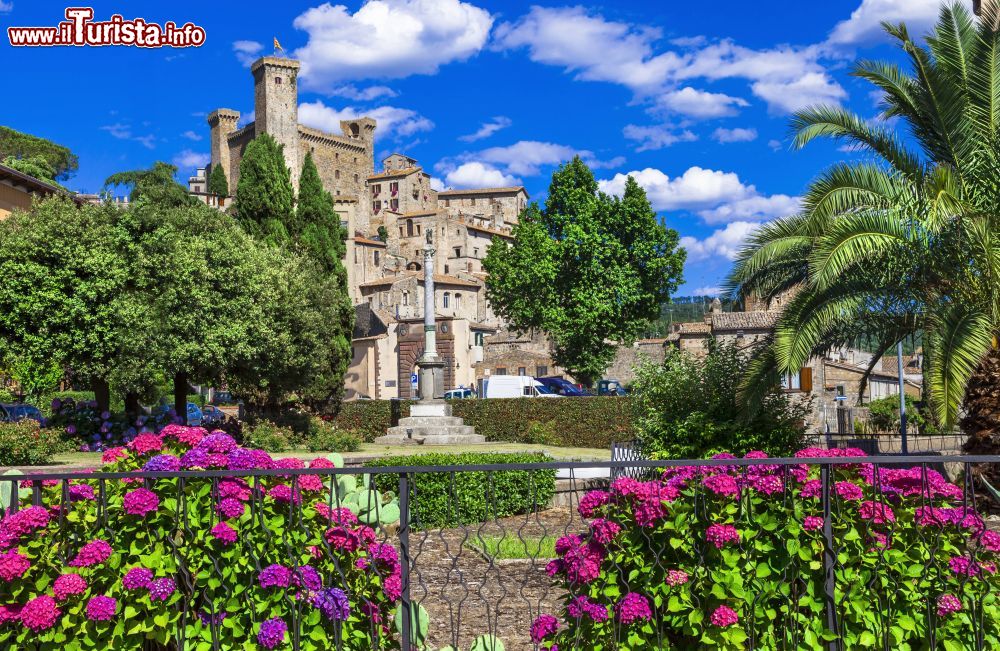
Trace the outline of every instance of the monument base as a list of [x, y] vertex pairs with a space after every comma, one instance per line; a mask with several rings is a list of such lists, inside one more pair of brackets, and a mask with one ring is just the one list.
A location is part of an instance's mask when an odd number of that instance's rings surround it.
[[476, 434], [474, 427], [465, 425], [463, 419], [452, 416], [452, 406], [443, 400], [428, 400], [417, 402], [411, 406], [410, 417], [400, 419], [399, 425], [388, 429], [386, 435], [375, 439], [374, 443], [386, 445], [461, 445], [486, 443], [485, 437]]

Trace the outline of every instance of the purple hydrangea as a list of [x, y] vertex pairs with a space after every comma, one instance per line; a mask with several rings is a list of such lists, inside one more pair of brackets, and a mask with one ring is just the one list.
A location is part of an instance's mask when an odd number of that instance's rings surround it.
[[541, 614], [534, 622], [531, 627], [530, 636], [533, 643], [538, 644], [555, 634], [559, 627], [559, 622], [557, 618], [550, 614]]
[[333, 621], [343, 621], [349, 618], [350, 612], [350, 606], [348, 597], [344, 592], [338, 588], [332, 587], [321, 591], [314, 597], [313, 602], [314, 606], [319, 609], [326, 618]]
[[86, 607], [87, 618], [92, 621], [108, 621], [114, 618], [117, 607], [117, 602], [114, 598], [102, 595], [92, 597]]
[[195, 449], [201, 449], [209, 453], [227, 454], [236, 449], [238, 445], [234, 439], [226, 433], [217, 430], [199, 441]]
[[152, 457], [143, 467], [143, 471], [150, 472], [175, 472], [181, 470], [181, 461], [175, 456], [168, 454], [162, 454]]
[[650, 620], [652, 617], [652, 613], [648, 599], [644, 596], [638, 593], [634, 593], [630, 592], [623, 596], [615, 606], [615, 610], [619, 621], [624, 624], [630, 624], [640, 620]]
[[220, 522], [211, 529], [211, 535], [220, 542], [223, 546], [227, 546], [237, 540], [238, 536], [237, 531], [225, 522]]
[[291, 580], [291, 570], [283, 565], [277, 564], [272, 564], [261, 571], [258, 578], [258, 581], [261, 588], [282, 587], [289, 587]]
[[153, 580], [153, 572], [149, 569], [141, 567], [136, 567], [129, 569], [122, 580], [122, 585], [127, 590], [133, 590], [149, 588]]
[[313, 567], [308, 565], [304, 565], [293, 570], [292, 582], [298, 586], [304, 587], [308, 590], [314, 592], [322, 589], [322, 581], [317, 570]]
[[260, 645], [267, 649], [273, 649], [282, 644], [284, 640], [287, 629], [286, 623], [280, 618], [273, 618], [265, 621], [261, 624], [257, 638]]
[[176, 585], [173, 579], [168, 577], [153, 580], [149, 587], [151, 601], [166, 601], [172, 596], [176, 589]]
[[199, 448], [195, 448], [184, 453], [180, 460], [181, 465], [186, 468], [206, 468], [209, 464], [209, 458], [208, 453], [204, 450]]

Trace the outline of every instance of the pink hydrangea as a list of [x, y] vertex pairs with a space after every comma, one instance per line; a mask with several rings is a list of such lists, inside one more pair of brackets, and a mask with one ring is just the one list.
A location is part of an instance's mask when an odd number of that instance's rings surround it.
[[627, 497], [633, 495], [638, 489], [640, 482], [632, 477], [623, 476], [614, 480], [611, 485], [611, 492], [622, 497]]
[[706, 540], [720, 549], [731, 543], [738, 543], [740, 540], [740, 533], [734, 526], [722, 524], [711, 524], [706, 531]]
[[669, 570], [666, 575], [665, 582], [670, 586], [674, 587], [685, 584], [689, 581], [689, 575], [685, 572], [681, 570]]
[[728, 627], [734, 625], [739, 622], [739, 617], [736, 611], [725, 605], [720, 605], [715, 610], [710, 617], [711, 624], [718, 627]]
[[30, 560], [25, 556], [16, 551], [11, 551], [0, 555], [0, 580], [8, 582], [21, 577], [31, 566]]
[[313, 506], [317, 513], [324, 519], [344, 525], [352, 526], [358, 522], [357, 516], [347, 508], [335, 508], [331, 509], [326, 503], [318, 502]]
[[590, 583], [599, 577], [601, 564], [604, 558], [604, 550], [602, 546], [594, 541], [584, 542], [577, 536], [567, 536], [557, 541], [556, 550], [562, 557], [561, 568], [565, 573], [569, 582], [573, 584], [579, 584]]
[[0, 627], [10, 622], [20, 621], [20, 614], [22, 607], [20, 604], [15, 604], [11, 605], [0, 605]]
[[111, 464], [123, 459], [128, 458], [129, 454], [126, 448], [122, 447], [113, 447], [105, 451], [102, 455], [102, 464]]
[[325, 532], [324, 537], [328, 544], [335, 549], [349, 553], [357, 551], [361, 546], [360, 538], [355, 530], [342, 526], [336, 526], [329, 529]]
[[612, 521], [602, 518], [592, 521], [590, 529], [595, 540], [603, 545], [609, 544], [618, 534], [621, 530], [621, 526]]
[[337, 467], [333, 462], [328, 459], [324, 458], [316, 458], [309, 462], [309, 467], [319, 469], [329, 469]]
[[100, 539], [95, 539], [82, 547], [76, 556], [69, 563], [69, 567], [91, 567], [105, 562], [111, 555], [113, 551], [109, 543]]
[[211, 530], [210, 534], [224, 546], [234, 543], [238, 538], [237, 531], [228, 524], [224, 522], [219, 522]]
[[596, 490], [587, 492], [580, 501], [578, 506], [578, 510], [581, 516], [588, 519], [593, 517], [599, 508], [610, 502], [612, 496], [605, 491]]
[[20, 538], [48, 525], [51, 516], [48, 510], [41, 506], [32, 506], [28, 508], [6, 516], [0, 522], [0, 549], [6, 549], [14, 545]]
[[159, 507], [159, 497], [152, 491], [145, 488], [139, 488], [126, 494], [123, 499], [123, 506], [125, 511], [129, 514], [134, 516], [143, 517], [151, 513], [156, 512]]
[[394, 602], [400, 599], [402, 592], [402, 587], [401, 576], [398, 574], [393, 574], [386, 577], [383, 583], [383, 593], [390, 602]]
[[808, 531], [813, 531], [817, 530], [822, 529], [824, 525], [824, 521], [822, 517], [816, 516], [805, 516], [803, 523], [803, 528]]
[[961, 602], [957, 597], [951, 594], [942, 594], [937, 601], [937, 617], [946, 617], [961, 610]]
[[799, 495], [802, 498], [816, 498], [820, 497], [822, 489], [822, 483], [818, 480], [815, 479], [804, 482]]
[[98, 595], [91, 598], [88, 602], [86, 608], [87, 618], [92, 621], [109, 621], [114, 618], [117, 608], [117, 602], [114, 598], [103, 595]]
[[578, 595], [571, 600], [567, 607], [567, 612], [568, 616], [574, 619], [580, 619], [585, 616], [595, 622], [603, 622], [609, 620], [609, 611], [607, 605], [592, 601], [586, 595]]
[[142, 455], [151, 452], [158, 452], [162, 450], [163, 446], [163, 441], [160, 436], [150, 433], [141, 433], [128, 444], [128, 448], [134, 453], [138, 455]]
[[530, 632], [530, 637], [533, 643], [538, 644], [551, 637], [558, 631], [559, 625], [558, 619], [552, 615], [548, 614], [541, 614], [532, 624]]
[[971, 558], [964, 556], [956, 556], [949, 559], [949, 566], [952, 572], [961, 576], [977, 576], [983, 572], [992, 574], [996, 572], [996, 565], [990, 562], [974, 562]]
[[297, 491], [293, 492], [292, 488], [285, 484], [278, 484], [270, 489], [267, 494], [276, 501], [288, 503], [289, 502], [299, 503], [301, 496]]
[[167, 601], [174, 593], [176, 589], [176, 585], [173, 579], [168, 577], [152, 580], [149, 586], [149, 596], [151, 601]]
[[217, 507], [218, 512], [225, 518], [230, 519], [241, 517], [244, 513], [245, 509], [245, 505], [237, 499], [229, 497], [221, 500]]
[[61, 615], [60, 611], [53, 596], [41, 595], [30, 600], [24, 605], [20, 612], [21, 621], [26, 627], [37, 633], [51, 629]]
[[301, 475], [298, 479], [298, 486], [302, 491], [317, 492], [322, 491], [325, 487], [321, 477], [314, 475]]
[[622, 597], [615, 606], [615, 611], [619, 622], [627, 625], [639, 621], [647, 621], [652, 619], [652, 612], [648, 599], [639, 593], [629, 592]]
[[860, 501], [863, 497], [863, 492], [861, 488], [852, 482], [840, 481], [835, 484], [835, 492], [841, 499], [849, 501]]
[[1000, 533], [991, 530], [987, 530], [982, 533], [980, 540], [980, 546], [991, 552], [1000, 553]]
[[653, 481], [638, 484], [633, 494], [635, 518], [640, 527], [651, 527], [666, 516], [667, 512], [666, 504], [677, 499], [679, 492], [677, 488], [657, 481]]
[[727, 497], [733, 497], [739, 495], [739, 487], [735, 478], [727, 474], [717, 474], [705, 478], [701, 483], [714, 494]]
[[895, 523], [895, 515], [889, 506], [878, 502], [866, 501], [861, 503], [859, 510], [859, 515], [862, 519], [871, 521], [875, 525], [891, 523]]
[[122, 580], [123, 587], [127, 590], [147, 589], [151, 585], [154, 575], [151, 569], [140, 567], [133, 567], [127, 571]]
[[201, 427], [187, 427], [175, 424], [169, 424], [161, 430], [161, 435], [167, 438], [171, 438], [179, 442], [182, 446], [190, 448], [195, 446], [208, 435], [208, 431]]
[[95, 498], [95, 492], [93, 486], [86, 484], [74, 484], [69, 487], [68, 492], [70, 501], [93, 501]]
[[61, 575], [54, 580], [53, 587], [53, 593], [58, 601], [63, 601], [71, 596], [80, 594], [86, 591], [87, 587], [87, 583], [80, 575], [73, 573]]

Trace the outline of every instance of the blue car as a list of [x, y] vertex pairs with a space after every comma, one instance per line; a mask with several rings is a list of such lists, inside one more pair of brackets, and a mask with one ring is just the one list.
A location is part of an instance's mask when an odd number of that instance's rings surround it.
[[564, 378], [560, 377], [544, 377], [535, 379], [553, 393], [565, 397], [582, 397], [588, 395], [572, 383]]
[[[187, 425], [196, 427], [202, 425], [203, 418], [203, 414], [200, 408], [194, 402], [187, 402]], [[173, 409], [171, 404], [163, 403], [153, 411], [153, 415], [156, 416], [169, 412]]]
[[0, 422], [17, 422], [27, 419], [32, 419], [44, 425], [44, 416], [38, 408], [31, 405], [18, 403], [19, 404], [0, 404]]

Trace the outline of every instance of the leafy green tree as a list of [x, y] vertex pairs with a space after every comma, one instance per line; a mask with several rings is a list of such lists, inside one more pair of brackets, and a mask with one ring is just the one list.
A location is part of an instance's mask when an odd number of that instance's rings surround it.
[[[869, 155], [863, 162], [837, 164], [815, 180], [806, 196], [803, 212], [763, 227], [751, 238], [728, 280], [728, 290], [736, 297], [770, 297], [794, 285], [802, 288], [782, 313], [772, 344], [762, 351], [743, 388], [747, 405], [753, 405], [766, 379], [801, 368], [810, 357], [861, 340], [876, 341], [879, 353], [922, 331], [925, 348], [925, 385], [939, 422], [948, 428], [955, 422], [968, 387], [998, 386], [1000, 319], [1000, 137], [1000, 4], [985, 2], [978, 25], [963, 4], [946, 4], [926, 46], [915, 42], [904, 25], [885, 25], [886, 32], [898, 43], [910, 67], [879, 61], [858, 61], [853, 74], [873, 84], [882, 96], [881, 121], [873, 123], [838, 107], [816, 107], [799, 112], [793, 120], [796, 144], [801, 147], [819, 138], [833, 138]], [[963, 424], [971, 434], [987, 438], [1000, 427], [1000, 392], [976, 390], [974, 401], [966, 401], [967, 416]]]
[[300, 176], [296, 225], [302, 230], [291, 234], [308, 254], [320, 263], [326, 271], [337, 273], [346, 279], [346, 270], [343, 263], [345, 252], [345, 234], [340, 225], [339, 217], [335, 210], [332, 196], [324, 188], [311, 154], [307, 152]]
[[235, 197], [235, 206], [237, 219], [251, 235], [267, 242], [278, 244], [284, 244], [290, 241], [291, 235], [300, 231], [295, 216], [293, 191], [289, 171], [286, 166], [282, 147], [268, 134], [261, 134], [248, 144], [240, 165], [240, 174]]
[[209, 175], [208, 184], [208, 192], [220, 197], [225, 197], [229, 196], [229, 191], [228, 182], [224, 171], [220, 165], [213, 165]]
[[54, 173], [52, 179], [64, 180], [70, 177], [78, 168], [78, 159], [69, 149], [45, 139], [23, 133], [7, 127], [0, 126], [0, 159], [6, 159], [10, 157], [22, 160], [30, 160], [37, 157], [45, 160], [47, 165]]
[[130, 201], [134, 202], [144, 199], [161, 207], [188, 206], [199, 203], [183, 186], [176, 182], [175, 177], [177, 170], [176, 166], [158, 161], [149, 169], [120, 172], [108, 177], [105, 182], [105, 189], [114, 186], [123, 186], [131, 188]]
[[601, 194], [591, 171], [578, 157], [554, 172], [544, 210], [533, 204], [525, 210], [513, 232], [514, 240], [511, 245], [495, 237], [482, 266], [488, 272], [487, 297], [496, 312], [513, 326], [523, 330], [537, 328], [547, 333], [554, 343], [556, 363], [587, 384], [600, 376], [614, 357], [616, 346], [631, 343], [660, 312], [660, 307], [681, 282], [685, 252], [678, 248], [678, 234], [660, 223], [641, 187], [630, 176], [621, 198]]
[[62, 187], [55, 180], [57, 173], [54, 167], [49, 163], [47, 159], [41, 156], [33, 156], [29, 158], [18, 158], [13, 156], [9, 156], [3, 160], [3, 165], [9, 167], [29, 176], [58, 187]]
[[31, 403], [36, 403], [43, 397], [57, 388], [65, 376], [65, 371], [60, 364], [49, 358], [37, 360], [26, 357], [13, 357], [4, 366], [4, 374], [15, 381], [26, 400]]

